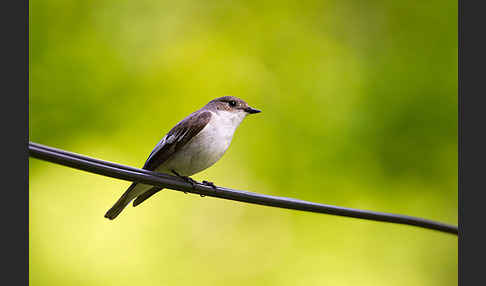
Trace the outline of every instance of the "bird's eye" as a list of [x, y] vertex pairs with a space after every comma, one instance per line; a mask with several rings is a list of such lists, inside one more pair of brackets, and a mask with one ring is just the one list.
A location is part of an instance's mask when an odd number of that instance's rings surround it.
[[233, 107], [236, 106], [236, 102], [234, 101], [229, 101], [229, 105]]

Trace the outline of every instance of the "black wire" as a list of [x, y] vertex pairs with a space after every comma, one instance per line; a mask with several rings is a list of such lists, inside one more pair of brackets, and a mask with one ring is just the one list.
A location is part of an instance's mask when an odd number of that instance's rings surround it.
[[194, 186], [178, 177], [123, 165], [105, 161], [66, 151], [35, 143], [29, 141], [29, 153], [31, 157], [98, 174], [110, 177], [152, 185], [179, 191], [232, 200], [262, 205], [305, 211], [328, 214], [386, 222], [410, 225], [459, 235], [457, 226], [450, 225], [426, 219], [404, 215], [347, 208], [316, 203], [290, 198], [266, 195], [220, 187], [213, 187], [202, 184], [195, 184]]

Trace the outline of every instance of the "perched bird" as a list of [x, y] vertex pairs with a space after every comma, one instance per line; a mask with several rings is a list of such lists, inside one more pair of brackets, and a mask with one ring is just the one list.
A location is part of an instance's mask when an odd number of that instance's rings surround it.
[[[202, 171], [211, 166], [218, 161], [229, 147], [236, 129], [247, 115], [261, 112], [260, 110], [252, 108], [244, 100], [231, 96], [225, 96], [212, 100], [200, 109], [192, 113], [174, 126], [160, 141], [155, 147], [144, 164], [143, 169], [168, 174], [174, 174], [192, 183], [196, 182], [188, 177]], [[130, 186], [114, 205], [106, 212], [105, 217], [111, 220], [117, 217], [124, 208], [134, 199], [133, 206], [138, 205], [162, 189], [162, 188], [134, 182]], [[211, 185], [213, 183], [204, 181], [204, 183]]]

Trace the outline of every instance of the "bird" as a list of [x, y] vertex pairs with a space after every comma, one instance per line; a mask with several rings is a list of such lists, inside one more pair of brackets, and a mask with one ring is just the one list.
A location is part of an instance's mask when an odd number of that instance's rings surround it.
[[[229, 147], [236, 129], [247, 115], [259, 113], [262, 111], [251, 107], [243, 100], [234, 96], [222, 96], [214, 99], [198, 110], [192, 113], [176, 124], [158, 143], [151, 152], [142, 168], [146, 170], [175, 175], [194, 185], [196, 181], [189, 177], [210, 167], [220, 159]], [[115, 219], [132, 200], [135, 207], [164, 188], [133, 182], [112, 207], [106, 213], [104, 217], [111, 220]], [[215, 187], [212, 182], [203, 181], [203, 183]]]

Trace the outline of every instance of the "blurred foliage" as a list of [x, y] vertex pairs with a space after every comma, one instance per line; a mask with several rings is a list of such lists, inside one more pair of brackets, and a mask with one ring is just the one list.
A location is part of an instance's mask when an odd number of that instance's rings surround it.
[[[264, 112], [247, 118], [237, 131], [231, 147], [221, 161], [193, 178], [213, 180], [217, 185], [344, 206], [407, 214], [457, 224], [457, 2], [448, 1], [193, 1], [34, 0], [29, 2], [30, 84], [29, 110], [30, 140], [111, 161], [141, 167], [153, 147], [174, 124], [216, 96], [237, 95]], [[405, 226], [263, 207], [168, 191], [161, 192], [137, 208], [128, 207], [114, 222], [102, 218], [105, 212], [118, 198], [130, 183], [83, 172], [32, 159], [29, 170], [30, 200], [30, 285], [406, 285], [457, 285], [457, 236]]]

